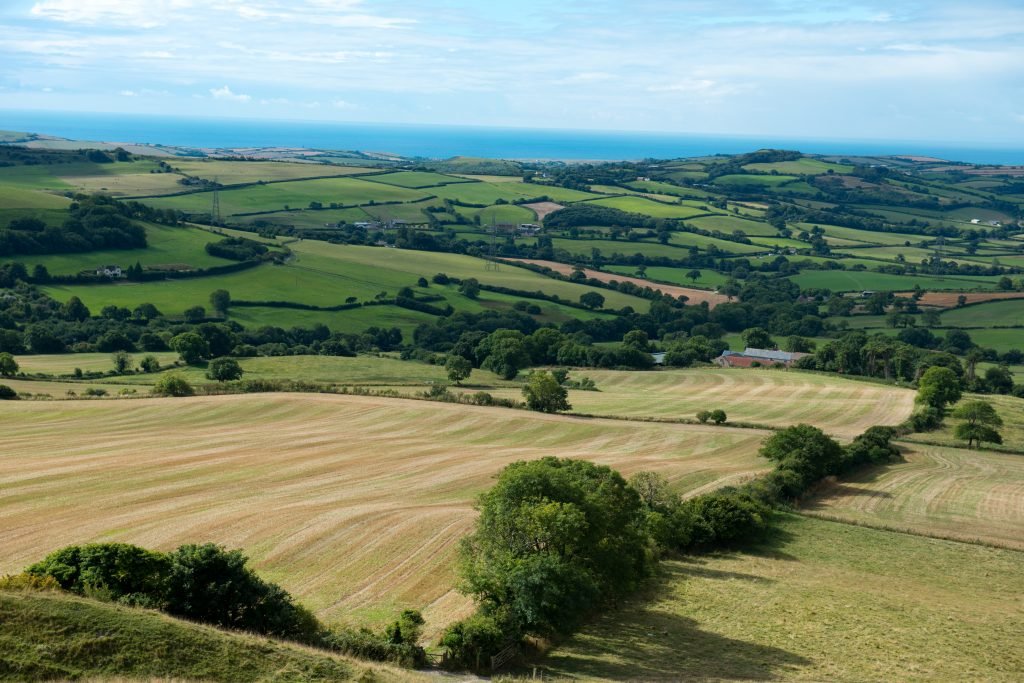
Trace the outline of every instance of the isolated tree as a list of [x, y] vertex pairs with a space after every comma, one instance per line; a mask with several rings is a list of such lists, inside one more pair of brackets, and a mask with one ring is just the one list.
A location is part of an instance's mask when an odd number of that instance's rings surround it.
[[463, 281], [459, 288], [459, 291], [468, 298], [473, 299], [478, 299], [481, 288], [479, 281], [474, 278], [468, 278]]
[[998, 394], [1008, 394], [1012, 392], [1014, 387], [1013, 375], [1007, 366], [1003, 365], [993, 367], [989, 367], [985, 372], [984, 381], [989, 390]]
[[980, 447], [983, 442], [1002, 444], [1002, 436], [995, 428], [1003, 426], [1003, 421], [989, 402], [978, 400], [966, 402], [956, 407], [950, 415], [955, 419], [965, 420], [954, 428], [954, 434], [956, 438], [966, 440], [970, 449], [976, 441]]
[[140, 362], [140, 368], [143, 372], [150, 373], [158, 372], [160, 368], [160, 364], [157, 358], [151, 355], [146, 355]]
[[218, 289], [210, 293], [209, 301], [214, 311], [221, 315], [226, 314], [231, 304], [231, 297], [229, 291], [222, 289]]
[[206, 375], [207, 378], [221, 382], [232, 381], [240, 379], [243, 374], [243, 370], [237, 361], [231, 358], [222, 358], [215, 358], [209, 365]]
[[801, 473], [808, 483], [837, 471], [843, 456], [843, 450], [841, 446], [818, 428], [805, 424], [800, 424], [777, 431], [766, 440], [759, 451], [759, 455], [787, 468]]
[[711, 410], [710, 416], [710, 420], [717, 425], [724, 423], [727, 419], [727, 415], [724, 410], [719, 409]]
[[522, 390], [529, 409], [541, 412], [552, 413], [569, 410], [571, 406], [567, 399], [567, 391], [550, 372], [540, 371], [531, 373], [526, 384]]
[[944, 409], [947, 404], [951, 404], [960, 400], [962, 394], [961, 383], [955, 372], [947, 367], [933, 366], [927, 369], [921, 377], [918, 383], [918, 390], [915, 400], [919, 403], [930, 406], [940, 411]]
[[151, 303], [143, 303], [136, 307], [132, 312], [132, 317], [138, 320], [150, 320], [160, 316], [161, 312]]
[[112, 358], [114, 369], [117, 374], [124, 374], [131, 371], [133, 359], [131, 355], [125, 351], [119, 351], [113, 354]]
[[19, 370], [19, 365], [12, 354], [7, 352], [0, 353], [0, 376], [10, 377], [16, 374]]
[[187, 380], [178, 373], [169, 373], [160, 377], [155, 384], [152, 390], [153, 394], [162, 396], [177, 397], [190, 396], [194, 394], [194, 390]]
[[694, 269], [686, 272], [686, 277], [690, 279], [694, 283], [702, 277], [702, 273], [700, 270]]
[[602, 603], [622, 597], [637, 587], [648, 571], [649, 543], [645, 528], [646, 513], [639, 495], [616, 471], [583, 460], [547, 458], [517, 462], [505, 467], [494, 486], [479, 498], [480, 515], [474, 533], [462, 543], [460, 569], [465, 587], [483, 605], [485, 613], [499, 615], [525, 632], [546, 633], [564, 631]]
[[589, 291], [581, 294], [579, 300], [582, 305], [591, 310], [595, 310], [604, 306], [605, 301], [605, 297], [599, 293], [594, 291]]
[[194, 332], [186, 332], [173, 337], [169, 342], [169, 347], [178, 353], [181, 358], [186, 364], [193, 365], [200, 363], [203, 359], [208, 358], [210, 353], [209, 346], [204, 338], [200, 335]]
[[458, 385], [470, 376], [473, 368], [471, 362], [462, 356], [458, 355], [450, 355], [447, 359], [445, 365], [448, 380]]

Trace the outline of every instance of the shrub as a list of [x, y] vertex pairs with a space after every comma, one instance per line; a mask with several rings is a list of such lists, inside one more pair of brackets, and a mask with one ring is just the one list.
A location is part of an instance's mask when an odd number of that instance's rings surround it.
[[157, 358], [151, 355], [146, 355], [140, 362], [140, 369], [146, 373], [153, 373], [158, 372], [160, 368], [160, 364]]
[[17, 400], [18, 396], [17, 392], [9, 386], [7, 385], [0, 384], [0, 400]]
[[12, 354], [8, 352], [2, 352], [0, 355], [0, 376], [10, 377], [16, 374], [19, 370], [19, 366]]
[[720, 409], [716, 409], [710, 412], [710, 420], [717, 425], [719, 425], [727, 421], [727, 417], [726, 412]]
[[243, 374], [243, 370], [236, 360], [222, 357], [214, 359], [209, 365], [206, 375], [207, 378], [221, 382], [231, 381], [240, 379]]
[[767, 529], [770, 508], [749, 496], [727, 490], [696, 497], [682, 503], [674, 512], [672, 521], [679, 547], [690, 549], [730, 544], [740, 540], [756, 537]]
[[705, 410], [697, 412], [696, 417], [699, 422], [703, 424], [707, 423], [711, 418], [711, 411]]
[[493, 616], [480, 614], [476, 614], [447, 627], [439, 643], [446, 648], [452, 664], [458, 666], [479, 670], [489, 665], [490, 657], [499, 651], [506, 640], [505, 630]]
[[39, 577], [52, 577], [62, 589], [82, 595], [102, 589], [109, 599], [132, 604], [144, 604], [155, 607], [161, 607], [165, 579], [170, 564], [166, 555], [124, 543], [101, 543], [76, 546], [69, 546], [50, 554], [40, 562], [32, 565], [26, 569], [26, 573]]
[[86, 389], [83, 393], [83, 395], [93, 397], [102, 397], [107, 395], [109, 393], [104, 389], [91, 387]]
[[158, 379], [153, 388], [152, 392], [157, 395], [176, 397], [193, 396], [194, 390], [187, 380], [178, 373], [168, 373]]

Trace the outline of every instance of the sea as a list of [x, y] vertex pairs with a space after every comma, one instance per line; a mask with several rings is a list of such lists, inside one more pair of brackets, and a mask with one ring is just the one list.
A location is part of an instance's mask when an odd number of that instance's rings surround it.
[[979, 164], [1024, 165], [1024, 140], [1002, 145], [994, 144], [884, 140], [799, 138], [764, 135], [755, 136], [487, 127], [479, 126], [312, 122], [304, 121], [175, 117], [112, 113], [43, 112], [0, 110], [0, 130], [37, 133], [78, 140], [129, 143], [145, 143], [194, 148], [221, 148], [285, 147], [370, 152], [436, 159], [463, 156], [524, 160], [608, 161], [687, 157], [743, 153], [763, 148], [796, 149], [804, 153], [855, 156], [905, 155], [930, 157]]

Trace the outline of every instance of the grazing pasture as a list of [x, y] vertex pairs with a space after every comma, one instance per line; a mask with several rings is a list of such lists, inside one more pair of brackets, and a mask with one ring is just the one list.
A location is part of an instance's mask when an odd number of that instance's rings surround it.
[[[991, 327], [995, 325], [1008, 327], [1013, 326], [1024, 326], [1024, 299], [1014, 298], [1001, 301], [992, 301], [950, 310], [943, 312], [941, 318], [943, 326], [964, 328], [977, 327]], [[1022, 344], [1024, 346], [1024, 330], [1020, 330]], [[1022, 296], [1021, 292], [1016, 295]]]
[[656, 218], [689, 218], [701, 215], [705, 215], [712, 212], [694, 207], [678, 204], [667, 204], [636, 196], [619, 196], [595, 200], [587, 203], [595, 205], [613, 208], [632, 213], [640, 214]]
[[[835, 270], [812, 271], [808, 270], [790, 278], [802, 288], [822, 288], [840, 292], [869, 290], [882, 291], [902, 291], [910, 289], [917, 285], [925, 289], [935, 290], [994, 289], [995, 281], [989, 276], [981, 276], [899, 275], [871, 271]], [[801, 257], [794, 257], [794, 261], [800, 261]]]
[[1024, 667], [1019, 628], [1024, 590], [1024, 553], [912, 536], [785, 514], [778, 531], [762, 543], [744, 550], [665, 562], [649, 590], [617, 609], [612, 609], [560, 645], [541, 661], [546, 678], [566, 677], [575, 680], [706, 680], [921, 681], [958, 680], [1017, 681]]
[[216, 181], [223, 185], [292, 180], [315, 177], [338, 176], [367, 173], [367, 168], [339, 166], [329, 164], [268, 161], [251, 161], [193, 160], [176, 158], [169, 163], [176, 169], [187, 175]]
[[1024, 551], [1024, 458], [1019, 455], [918, 444], [903, 444], [905, 462], [874, 468], [854, 474], [821, 490], [815, 499], [804, 507], [810, 513], [835, 519], [969, 541], [978, 540]]
[[470, 601], [454, 592], [453, 560], [458, 541], [474, 524], [473, 498], [491, 484], [493, 475], [509, 462], [548, 455], [584, 458], [614, 467], [627, 476], [639, 470], [660, 470], [680, 492], [704, 491], [722, 482], [744, 480], [768, 466], [755, 455], [765, 431], [589, 419], [441, 403], [336, 395], [264, 394], [127, 401], [13, 402], [5, 406], [5, 447], [0, 455], [0, 527], [0, 573], [17, 571], [62, 545], [94, 541], [122, 541], [165, 550], [187, 542], [211, 541], [246, 550], [260, 574], [282, 585], [326, 621], [379, 625], [403, 608], [424, 609], [432, 633], [470, 610]]

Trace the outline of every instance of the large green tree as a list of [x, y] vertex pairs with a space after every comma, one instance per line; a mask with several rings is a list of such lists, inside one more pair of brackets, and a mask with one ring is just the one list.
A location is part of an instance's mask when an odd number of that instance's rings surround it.
[[448, 379], [457, 385], [463, 380], [469, 377], [472, 371], [472, 365], [469, 360], [459, 355], [453, 355], [448, 356], [445, 364], [445, 368]]
[[523, 333], [517, 330], [499, 329], [492, 333], [482, 340], [476, 350], [477, 356], [482, 359], [481, 367], [490, 370], [504, 379], [509, 380], [515, 378], [520, 369], [527, 367], [530, 361]]
[[976, 442], [980, 447], [983, 442], [1002, 444], [1002, 436], [995, 428], [1003, 426], [1003, 421], [991, 404], [985, 401], [974, 400], [962, 403], [953, 410], [950, 417], [965, 421], [955, 426], [954, 433], [957, 439], [967, 440], [969, 449]]
[[206, 340], [200, 335], [194, 332], [186, 332], [173, 337], [168, 344], [172, 350], [176, 351], [184, 362], [190, 365], [194, 365], [209, 357], [210, 353], [210, 349]]
[[941, 411], [948, 405], [960, 400], [962, 394], [961, 381], [954, 371], [946, 367], [938, 366], [932, 366], [927, 369], [921, 377], [918, 384], [918, 392], [915, 400], [919, 403], [926, 405]]
[[543, 371], [535, 371], [530, 374], [527, 383], [523, 388], [522, 392], [526, 400], [528, 408], [537, 411], [551, 413], [570, 410], [571, 406], [567, 399], [567, 390], [563, 387], [552, 373]]
[[0, 355], [0, 376], [4, 376], [7, 377], [15, 375], [19, 370], [19, 366], [13, 355], [7, 352], [2, 352]]
[[462, 543], [460, 567], [464, 588], [481, 602], [485, 610], [524, 632], [550, 633], [566, 629], [600, 603], [616, 599], [635, 588], [648, 571], [648, 540], [644, 528], [646, 515], [639, 495], [616, 471], [585, 461], [549, 457], [538, 460], [512, 463], [501, 472], [494, 487], [479, 498], [480, 515], [475, 532]]

